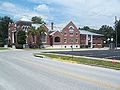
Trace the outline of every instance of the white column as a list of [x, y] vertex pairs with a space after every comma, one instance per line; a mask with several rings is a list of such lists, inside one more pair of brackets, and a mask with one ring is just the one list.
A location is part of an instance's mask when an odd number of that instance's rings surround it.
[[28, 44], [28, 40], [27, 42], [28, 36], [28, 26], [25, 31], [26, 33], [26, 46]]
[[86, 45], [88, 45], [88, 34], [86, 34]]
[[93, 48], [93, 35], [91, 35], [91, 48]]
[[12, 32], [12, 43], [14, 43], [14, 32]]

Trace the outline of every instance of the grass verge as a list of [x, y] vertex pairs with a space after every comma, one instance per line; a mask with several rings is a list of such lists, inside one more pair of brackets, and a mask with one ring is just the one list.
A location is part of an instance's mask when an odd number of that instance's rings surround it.
[[118, 62], [117, 62], [114, 64], [113, 65], [111, 61], [98, 60], [96, 59], [97, 60], [93, 59], [83, 58], [78, 57], [66, 56], [54, 54], [41, 53], [37, 53], [35, 54], [34, 55], [34, 56], [44, 58], [42, 57], [46, 57], [45, 56], [55, 60], [59, 60], [65, 62], [69, 62], [73, 63], [84, 64], [88, 65], [97, 66], [101, 67], [114, 69], [119, 70], [120, 70], [120, 63]]
[[8, 50], [8, 48], [6, 48], [0, 47], [0, 50]]

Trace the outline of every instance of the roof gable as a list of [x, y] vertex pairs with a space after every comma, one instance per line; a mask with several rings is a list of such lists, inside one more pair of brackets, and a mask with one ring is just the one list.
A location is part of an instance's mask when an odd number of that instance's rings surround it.
[[65, 29], [69, 29], [71, 27], [75, 29], [77, 29], [76, 25], [71, 21], [62, 29], [64, 30]]

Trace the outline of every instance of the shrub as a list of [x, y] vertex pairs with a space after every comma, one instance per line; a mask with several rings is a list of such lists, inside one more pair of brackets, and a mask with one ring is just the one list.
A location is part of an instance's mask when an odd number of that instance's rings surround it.
[[4, 46], [3, 42], [0, 42], [0, 47], [4, 47]]
[[18, 31], [17, 34], [17, 43], [20, 44], [26, 44], [26, 32], [24, 31]]
[[21, 44], [16, 44], [15, 47], [16, 45], [16, 49], [23, 49], [23, 45]]
[[32, 44], [28, 46], [30, 47], [28, 48], [34, 48], [32, 49], [38, 48], [40, 47], [36, 44]]

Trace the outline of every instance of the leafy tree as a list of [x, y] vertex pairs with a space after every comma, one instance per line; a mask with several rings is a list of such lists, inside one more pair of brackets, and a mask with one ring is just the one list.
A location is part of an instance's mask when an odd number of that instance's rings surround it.
[[35, 17], [32, 17], [31, 21], [35, 24], [45, 24], [45, 23], [41, 17], [33, 16]]
[[2, 17], [0, 17], [0, 36], [3, 40], [3, 42], [4, 44], [7, 37], [8, 39], [8, 28], [9, 22], [13, 22], [13, 21], [10, 17], [6, 16]]
[[79, 30], [84, 30], [95, 33], [98, 33], [98, 30], [91, 28], [87, 26], [85, 26]]
[[23, 44], [21, 45], [26, 44], [26, 32], [24, 31], [18, 31], [17, 34], [17, 43], [19, 44]]
[[27, 34], [29, 35], [30, 33], [32, 35], [33, 41], [34, 43], [35, 39], [35, 35], [37, 34], [37, 29], [36, 31], [35, 27], [31, 27], [28, 32]]
[[[36, 29], [35, 27], [31, 27], [28, 32], [28, 35], [31, 34], [33, 39], [33, 43], [35, 41], [35, 37], [38, 33], [40, 37], [41, 35], [41, 33], [46, 31], [45, 30], [45, 29], [43, 25], [40, 26], [40, 27]], [[41, 38], [40, 39], [38, 45], [39, 46], [41, 46], [42, 45]]]
[[105, 38], [103, 39], [107, 40], [109, 38], [116, 38], [114, 36], [115, 32], [113, 28], [107, 25], [102, 25], [100, 29], [98, 31], [99, 34], [103, 34]]
[[81, 30], [87, 30], [87, 32], [90, 28], [87, 26], [83, 26], [85, 27], [81, 28]]

